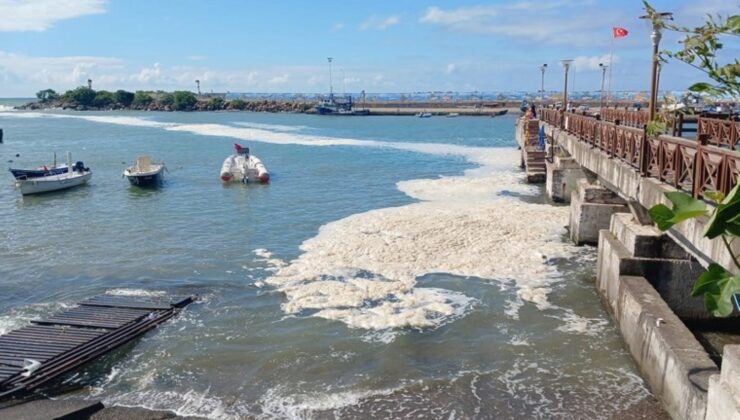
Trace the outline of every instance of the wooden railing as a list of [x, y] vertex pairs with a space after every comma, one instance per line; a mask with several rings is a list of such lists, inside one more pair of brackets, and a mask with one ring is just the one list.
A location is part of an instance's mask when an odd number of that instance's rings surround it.
[[649, 112], [642, 110], [631, 110], [611, 108], [605, 108], [600, 110], [600, 115], [602, 120], [610, 122], [615, 122], [619, 121], [621, 125], [624, 125], [637, 128], [641, 128], [649, 122]]
[[601, 150], [611, 159], [619, 159], [636, 169], [642, 176], [655, 178], [676, 188], [698, 197], [709, 191], [720, 191], [726, 194], [734, 187], [740, 175], [740, 152], [710, 144], [710, 136], [701, 135], [699, 140], [689, 140], [665, 135], [647, 137], [645, 130], [605, 121], [590, 116], [571, 113], [566, 113], [553, 109], [543, 109], [540, 114], [544, 122], [562, 129], [575, 136], [581, 141]]
[[735, 150], [740, 140], [740, 125], [735, 121], [731, 119], [722, 119], [705, 117], [699, 116], [697, 132], [700, 135], [704, 134], [709, 136], [709, 143], [722, 147], [726, 147]]

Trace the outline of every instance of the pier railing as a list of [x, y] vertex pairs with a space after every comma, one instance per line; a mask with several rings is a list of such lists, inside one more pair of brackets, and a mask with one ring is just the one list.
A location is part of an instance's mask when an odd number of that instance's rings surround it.
[[[700, 132], [699, 140], [691, 140], [665, 135], [653, 137], [647, 135], [644, 126], [640, 129], [620, 124], [620, 119], [615, 123], [601, 120], [597, 117], [572, 113], [566, 113], [553, 109], [543, 109], [540, 114], [544, 122], [560, 128], [577, 137], [581, 141], [601, 150], [611, 159], [617, 159], [626, 163], [634, 168], [643, 176], [658, 179], [680, 190], [690, 193], [696, 197], [701, 197], [705, 192], [720, 191], [726, 194], [734, 187], [740, 175], [740, 152], [710, 144], [711, 136]], [[727, 129], [725, 124], [721, 129]]]
[[709, 136], [709, 142], [720, 147], [726, 147], [730, 149], [736, 149], [740, 140], [740, 125], [735, 121], [731, 119], [723, 119], [704, 117], [700, 116], [698, 120], [697, 134], [701, 135], [703, 134]]
[[641, 128], [649, 122], [649, 112], [642, 110], [633, 110], [610, 108], [605, 108], [600, 110], [600, 115], [602, 120], [610, 122], [615, 122], [619, 121], [622, 125], [638, 128]]

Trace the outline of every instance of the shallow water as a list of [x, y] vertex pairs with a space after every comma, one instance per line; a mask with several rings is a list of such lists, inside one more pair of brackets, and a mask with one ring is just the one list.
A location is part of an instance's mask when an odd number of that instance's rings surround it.
[[[383, 416], [538, 418], [606, 418], [650, 397], [591, 285], [596, 257], [593, 248], [573, 248], [565, 239], [568, 209], [547, 204], [540, 188], [523, 184], [513, 137], [514, 118], [413, 118], [391, 117], [336, 118], [304, 115], [236, 113], [24, 112], [0, 110], [0, 126], [6, 131], [0, 157], [14, 166], [36, 166], [67, 150], [94, 170], [91, 184], [72, 191], [25, 198], [13, 189], [9, 173], [0, 187], [0, 333], [98, 293], [198, 293], [203, 298], [176, 319], [70, 379], [87, 386], [75, 394], [121, 405], [142, 406], [216, 418], [250, 416], [311, 418]], [[221, 185], [217, 174], [234, 141], [249, 146], [273, 174], [270, 185]], [[119, 174], [141, 152], [165, 161], [170, 171], [161, 190], [131, 188]]]

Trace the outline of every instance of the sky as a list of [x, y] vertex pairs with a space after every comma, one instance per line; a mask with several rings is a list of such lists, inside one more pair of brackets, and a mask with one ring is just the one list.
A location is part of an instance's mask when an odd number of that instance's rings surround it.
[[[332, 74], [334, 92], [366, 92], [485, 91], [538, 91], [541, 85], [540, 65], [547, 63], [545, 90], [552, 91], [563, 89], [562, 59], [575, 59], [569, 90], [599, 90], [602, 76], [598, 63], [609, 64], [613, 25], [628, 29], [628, 37], [613, 41], [612, 90], [646, 91], [649, 87], [651, 46], [649, 25], [637, 18], [644, 13], [641, 1], [559, 0], [458, 0], [293, 1], [219, 0], [0, 0], [0, 97], [29, 97], [48, 87], [62, 92], [93, 80], [93, 88], [113, 90], [195, 90], [195, 79], [200, 80], [203, 92], [326, 92], [329, 88], [329, 67], [326, 57], [333, 57]], [[703, 14], [739, 14], [738, 0], [652, 0], [655, 9], [674, 13], [676, 23], [689, 26], [701, 24]], [[661, 89], [682, 90], [704, 76], [684, 63], [666, 64], [661, 75]], [[736, 39], [726, 41], [722, 60], [740, 57], [740, 42]], [[670, 33], [663, 36], [662, 48], [677, 49], [679, 37]]]

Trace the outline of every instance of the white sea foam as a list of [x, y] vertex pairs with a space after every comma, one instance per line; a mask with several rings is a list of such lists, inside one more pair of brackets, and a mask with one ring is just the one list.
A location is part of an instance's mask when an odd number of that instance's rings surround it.
[[14, 112], [16, 111], [13, 106], [4, 105], [0, 105], [0, 112]]
[[236, 122], [233, 124], [244, 127], [261, 129], [268, 130], [287, 132], [295, 132], [302, 131], [312, 128], [307, 126], [301, 125], [291, 125], [271, 124], [252, 122]]
[[557, 317], [566, 323], [556, 329], [559, 331], [570, 333], [583, 334], [592, 336], [596, 336], [604, 331], [605, 328], [608, 324], [608, 320], [604, 318], [588, 318], [578, 315], [568, 308], [563, 308], [566, 314]]
[[318, 411], [328, 411], [356, 405], [362, 401], [371, 397], [388, 396], [402, 388], [392, 388], [375, 390], [332, 392], [309, 394], [291, 392], [281, 387], [277, 387], [268, 390], [260, 399], [259, 403], [262, 413], [261, 418], [280, 418], [295, 419], [312, 418], [314, 413]]
[[31, 320], [41, 319], [50, 315], [55, 312], [72, 307], [66, 303], [58, 302], [46, 303], [34, 304], [12, 309], [7, 313], [0, 316], [0, 336], [16, 329], [21, 328], [29, 324]]
[[147, 390], [149, 391], [136, 391], [124, 393], [118, 393], [103, 399], [104, 404], [128, 407], [140, 407], [152, 410], [169, 410], [180, 416], [188, 417], [188, 416], [218, 419], [234, 419], [243, 418], [238, 414], [230, 411], [221, 399], [212, 395], [208, 391], [200, 392], [192, 390], [185, 392]]
[[117, 289], [107, 290], [105, 293], [109, 295], [122, 296], [128, 296], [151, 297], [157, 297], [164, 296], [167, 292], [162, 291], [128, 288], [121, 288]]

